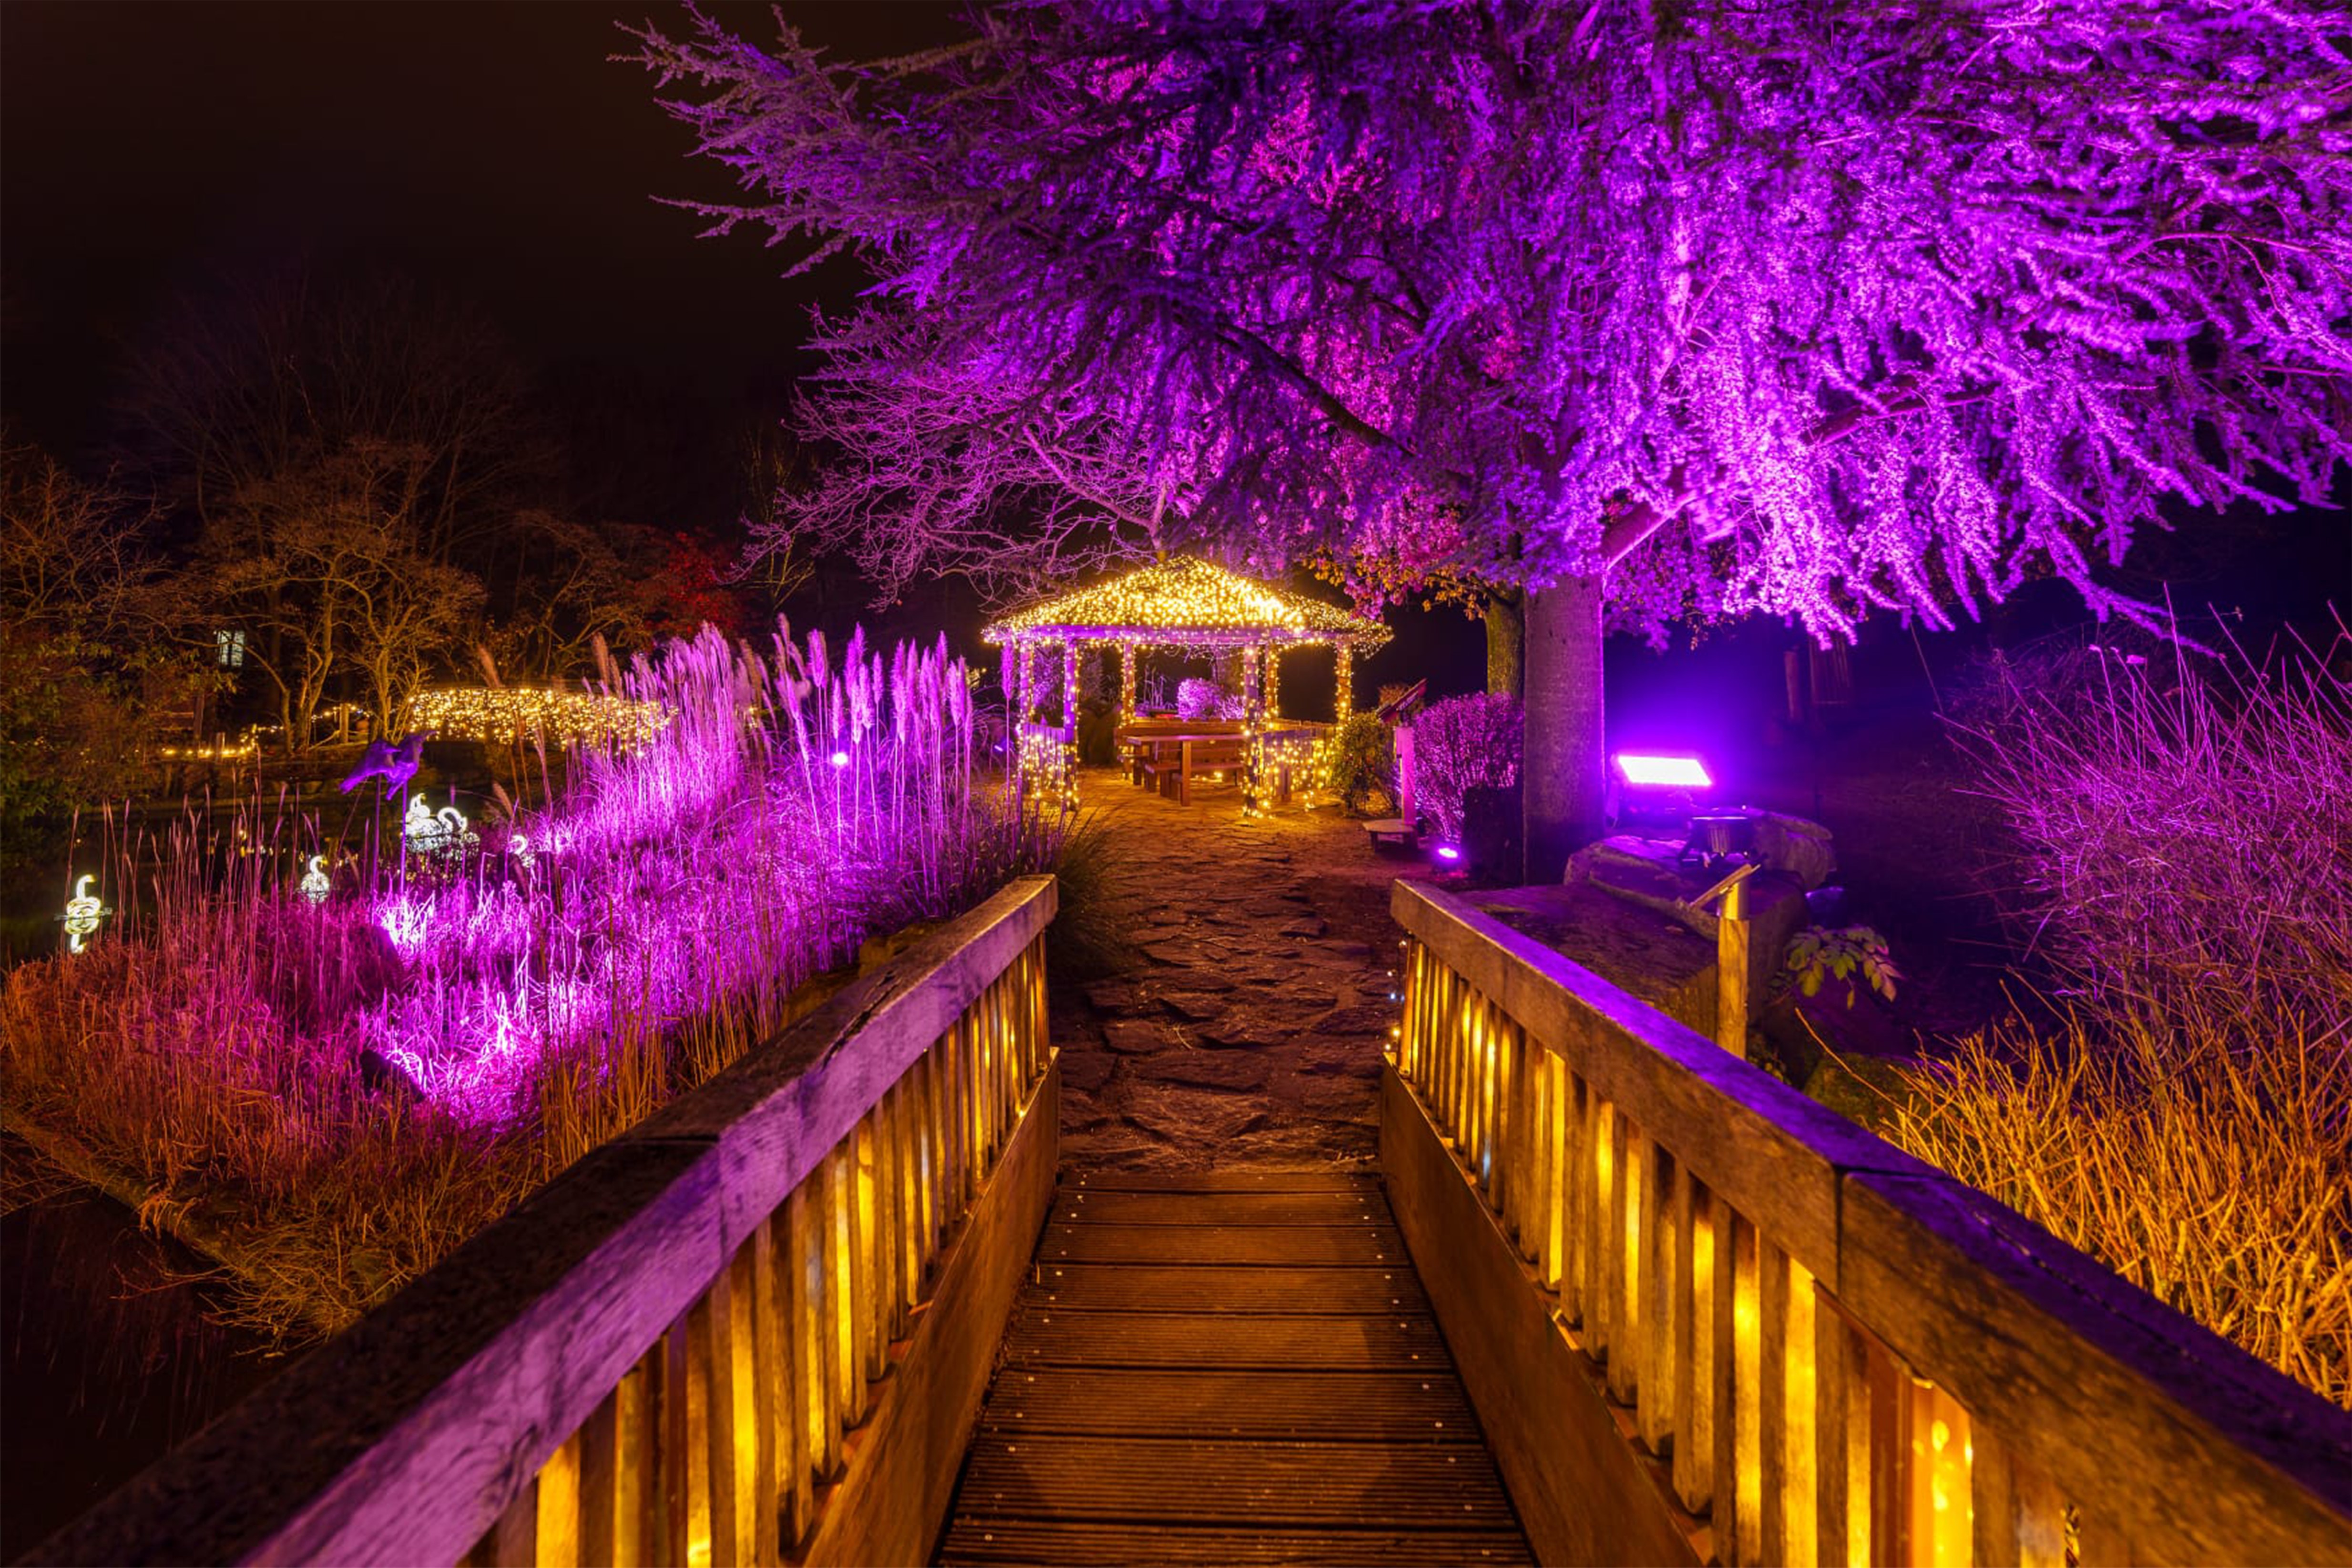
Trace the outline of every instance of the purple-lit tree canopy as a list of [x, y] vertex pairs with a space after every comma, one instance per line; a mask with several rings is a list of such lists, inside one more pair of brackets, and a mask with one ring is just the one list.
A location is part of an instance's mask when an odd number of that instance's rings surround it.
[[826, 63], [790, 32], [762, 49], [706, 22], [688, 39], [646, 35], [645, 60], [697, 94], [674, 105], [748, 192], [716, 225], [763, 224], [805, 264], [846, 251], [874, 278], [858, 309], [814, 326], [827, 374], [805, 422], [847, 454], [774, 536], [849, 545], [887, 591], [916, 574], [960, 570], [998, 584], [1068, 554], [1208, 544], [1268, 565], [1311, 551], [1529, 584], [1529, 845], [1539, 867], [1598, 814], [1600, 627], [1768, 609], [1833, 637], [1873, 606], [1904, 607], [1941, 625], [2045, 571], [2069, 579], [2101, 611], [2122, 607], [2096, 581], [2168, 494], [2196, 504], [2320, 499], [2352, 439], [2352, 45], [2334, 0], [1927, 4], [1641, 6], [1612, 0], [1102, 7], [1066, 2], [990, 12], [963, 45], [877, 66]]

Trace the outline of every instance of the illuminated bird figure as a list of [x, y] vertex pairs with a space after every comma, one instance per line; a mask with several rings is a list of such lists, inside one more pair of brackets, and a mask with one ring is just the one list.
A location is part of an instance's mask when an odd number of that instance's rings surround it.
[[74, 896], [67, 901], [64, 910], [64, 928], [68, 937], [68, 951], [75, 954], [84, 951], [84, 939], [96, 931], [106, 910], [98, 898], [89, 894], [87, 889], [94, 876], [84, 874], [78, 879]]
[[382, 777], [385, 795], [401, 793], [418, 769], [425, 734], [422, 731], [406, 736], [396, 744], [383, 740], [371, 742], [363, 753], [359, 766], [340, 784], [342, 791], [349, 794], [361, 786], [370, 777]]
[[331, 886], [329, 878], [323, 868], [323, 857], [314, 856], [308, 860], [308, 868], [299, 883], [299, 890], [314, 904], [322, 903], [329, 896]]
[[413, 796], [404, 820], [403, 834], [413, 852], [425, 855], [457, 853], [478, 843], [478, 837], [472, 832], [465, 815], [454, 806], [443, 807], [436, 813], [429, 809], [422, 794]]
[[403, 836], [412, 852], [423, 854], [436, 853], [446, 846], [447, 828], [433, 814], [422, 794], [413, 796], [404, 820]]

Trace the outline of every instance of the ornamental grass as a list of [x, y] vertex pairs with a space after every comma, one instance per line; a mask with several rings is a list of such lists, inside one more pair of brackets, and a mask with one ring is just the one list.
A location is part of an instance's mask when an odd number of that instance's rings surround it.
[[[227, 1267], [236, 1315], [288, 1339], [340, 1329], [599, 1143], [713, 1074], [809, 1004], [811, 982], [848, 963], [866, 936], [968, 910], [1013, 874], [1053, 868], [1061, 820], [1024, 808], [1001, 771], [979, 766], [979, 725], [966, 668], [940, 647], [874, 654], [856, 637], [835, 665], [820, 636], [759, 654], [707, 632], [639, 662], [620, 679], [625, 695], [675, 715], [642, 750], [581, 752], [543, 802], [485, 814], [469, 837], [407, 854], [388, 836], [371, 879], [364, 847], [319, 843], [314, 822], [257, 806], [216, 837], [193, 814], [176, 829], [110, 846], [106, 900], [128, 906], [86, 950], [19, 965], [0, 990], [0, 1095], [11, 1121], [138, 1198], [145, 1223], [203, 1237]], [[313, 855], [341, 861], [322, 900], [299, 883]]]
[[2027, 678], [2013, 667], [1979, 708], [1964, 742], [2011, 831], [2001, 893], [2021, 935], [2058, 979], [2054, 1026], [2016, 1016], [1959, 1043], [1944, 1063], [1911, 1073], [1912, 1102], [1895, 1113], [1893, 1136], [2341, 1405], [2352, 1407], [2352, 699], [2327, 660], [2305, 649], [2269, 664], [2097, 647], [2042, 658]]

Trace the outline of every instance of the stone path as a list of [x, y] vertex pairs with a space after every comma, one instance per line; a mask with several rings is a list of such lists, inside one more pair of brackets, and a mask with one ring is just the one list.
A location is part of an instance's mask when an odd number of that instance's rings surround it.
[[1063, 1159], [1097, 1170], [1181, 1170], [1246, 1165], [1268, 1169], [1369, 1170], [1377, 1152], [1376, 1092], [1381, 1050], [1399, 1016], [1398, 931], [1387, 913], [1389, 884], [1412, 863], [1376, 858], [1360, 826], [1330, 811], [1287, 810], [1253, 823], [1242, 820], [1234, 792], [1204, 792], [1187, 808], [1130, 785], [1118, 773], [1096, 770], [1081, 777], [1081, 798], [1109, 836], [1110, 867], [1103, 879], [1105, 910], [1120, 932], [1121, 964], [1108, 977], [1055, 976], [1052, 1039], [1063, 1050]]

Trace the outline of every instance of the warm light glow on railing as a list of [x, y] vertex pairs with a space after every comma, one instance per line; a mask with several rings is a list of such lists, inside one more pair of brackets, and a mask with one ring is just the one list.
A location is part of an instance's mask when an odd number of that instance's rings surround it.
[[[950, 1232], [988, 1187], [1048, 1063], [1043, 937], [1017, 954], [762, 1222], [691, 1308], [647, 1352], [589, 1426], [569, 1437], [491, 1534], [502, 1561], [509, 1544], [537, 1542], [539, 1561], [667, 1561], [695, 1564], [787, 1560], [830, 1518], [825, 1489], [854, 1458], [850, 1433], [874, 1413], [880, 1379], [894, 1375], [894, 1346], [906, 1340]], [[581, 1458], [591, 1427], [603, 1460], [595, 1509], [583, 1493]], [[602, 1535], [586, 1540], [592, 1517]]]
[[[1415, 938], [1402, 953], [1404, 1016], [1394, 1061], [1538, 1283], [1570, 1342], [1592, 1358], [1634, 1441], [1667, 1466], [1675, 1498], [1712, 1531], [1719, 1563], [1909, 1561], [1925, 1568], [1964, 1568], [1974, 1553], [1974, 1447], [1968, 1413], [1944, 1390], [1917, 1381], [1887, 1346], [1847, 1316], [1809, 1268], [1748, 1212], [1735, 1208], [1580, 1070], [1580, 1058], [1539, 1038]], [[2062, 1507], [2047, 1486], [2016, 1502], [2018, 1529], [2053, 1539]]]

